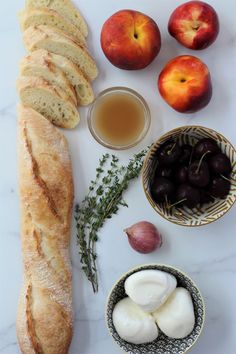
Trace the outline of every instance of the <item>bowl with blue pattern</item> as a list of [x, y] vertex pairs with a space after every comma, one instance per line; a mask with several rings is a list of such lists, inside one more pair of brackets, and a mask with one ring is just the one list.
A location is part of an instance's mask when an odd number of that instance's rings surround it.
[[[121, 277], [113, 286], [108, 297], [105, 313], [108, 330], [113, 339], [123, 352], [133, 354], [185, 354], [193, 347], [199, 338], [204, 327], [205, 315], [205, 306], [203, 298], [200, 291], [194, 281], [182, 271], [170, 265], [158, 264], [150, 264], [146, 265], [142, 265], [132, 269], [123, 275]], [[190, 292], [193, 302], [195, 317], [195, 325], [193, 331], [186, 338], [178, 339], [168, 338], [159, 328], [159, 335], [157, 339], [150, 343], [140, 344], [138, 345], [127, 342], [120, 337], [114, 326], [112, 316], [115, 305], [121, 300], [127, 296], [125, 292], [124, 284], [127, 278], [131, 275], [142, 270], [160, 270], [171, 274], [177, 278], [177, 286], [185, 288]]]

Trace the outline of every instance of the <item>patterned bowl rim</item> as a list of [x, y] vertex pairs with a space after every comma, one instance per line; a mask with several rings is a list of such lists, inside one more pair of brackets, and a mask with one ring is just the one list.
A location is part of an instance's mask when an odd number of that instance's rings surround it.
[[234, 151], [236, 154], [236, 150], [235, 148], [229, 140], [222, 134], [211, 128], [206, 127], [199, 125], [185, 125], [173, 129], [160, 136], [151, 146], [145, 158], [142, 169], [141, 173], [142, 179], [142, 184], [145, 195], [150, 204], [155, 211], [157, 213], [162, 217], [168, 221], [174, 224], [179, 226], [190, 227], [200, 227], [208, 225], [222, 218], [234, 205], [236, 201], [236, 197], [234, 200], [233, 204], [229, 206], [226, 211], [219, 216], [218, 216], [213, 220], [203, 223], [196, 225], [180, 223], [178, 223], [174, 221], [169, 219], [165, 214], [155, 207], [155, 204], [150, 195], [147, 191], [146, 185], [144, 181], [144, 172], [146, 168], [150, 158], [150, 156], [154, 149], [156, 150], [156, 147], [162, 139], [163, 139], [171, 133], [175, 133], [179, 131], [180, 130], [189, 128], [198, 129], [200, 128], [209, 132], [212, 132], [221, 136], [231, 147]]
[[108, 307], [110, 300], [111, 297], [116, 287], [123, 278], [127, 278], [130, 274], [131, 273], [132, 274], [136, 272], [141, 268], [157, 267], [157, 269], [160, 267], [164, 267], [169, 268], [178, 272], [190, 280], [199, 293], [199, 297], [202, 303], [203, 310], [202, 319], [203, 319], [200, 331], [198, 335], [192, 344], [183, 354], [185, 354], [191, 350], [197, 342], [201, 335], [203, 331], [205, 325], [206, 315], [206, 307], [204, 299], [200, 290], [193, 279], [188, 275], [184, 272], [178, 268], [168, 264], [160, 263], [150, 263], [146, 264], [142, 264], [134, 267], [130, 269], [126, 272], [121, 275], [119, 279], [115, 282], [110, 291], [107, 297], [106, 303], [105, 306], [105, 318], [106, 326], [108, 330], [108, 332], [114, 342], [119, 346], [120, 350], [124, 353], [129, 353], [122, 349], [114, 338], [108, 323]]

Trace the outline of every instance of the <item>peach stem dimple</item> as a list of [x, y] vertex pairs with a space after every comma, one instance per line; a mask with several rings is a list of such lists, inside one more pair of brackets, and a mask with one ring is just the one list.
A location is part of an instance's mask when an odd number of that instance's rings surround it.
[[198, 21], [194, 21], [192, 28], [193, 30], [197, 31], [200, 27], [200, 25]]

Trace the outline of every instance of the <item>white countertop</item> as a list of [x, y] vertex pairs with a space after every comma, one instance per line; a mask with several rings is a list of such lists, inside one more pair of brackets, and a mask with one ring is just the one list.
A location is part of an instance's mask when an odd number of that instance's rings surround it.
[[[187, 124], [198, 124], [213, 128], [221, 132], [236, 146], [236, 4], [235, 0], [208, 0], [218, 12], [221, 24], [221, 31], [216, 43], [206, 50], [199, 52], [189, 51], [180, 46], [167, 34], [167, 21], [172, 10], [183, 1], [175, 0], [121, 0], [117, 1], [103, 0], [76, 0], [90, 27], [89, 46], [97, 61], [101, 73], [94, 86], [96, 94], [109, 86], [122, 85], [138, 90], [146, 99], [152, 111], [152, 128], [146, 140], [135, 149], [117, 154], [125, 161], [136, 151], [147, 145], [165, 132], [175, 127]], [[146, 199], [139, 180], [132, 184], [125, 196], [129, 205], [128, 209], [123, 209], [105, 225], [101, 232], [98, 246], [100, 278], [100, 293], [94, 296], [86, 279], [81, 274], [74, 229], [72, 233], [72, 248], [75, 321], [73, 342], [69, 354], [119, 354], [120, 350], [108, 335], [104, 320], [104, 306], [109, 289], [121, 274], [137, 264], [156, 262], [165, 263], [177, 266], [192, 276], [199, 286], [206, 301], [207, 313], [205, 328], [203, 334], [191, 353], [196, 354], [235, 354], [236, 342], [236, 323], [235, 319], [236, 307], [236, 253], [235, 230], [236, 226], [235, 207], [223, 218], [212, 224], [198, 228], [187, 228], [176, 226], [163, 219], [153, 211]], [[20, 353], [16, 343], [15, 318], [18, 295], [22, 277], [16, 169], [16, 103], [18, 99], [15, 88], [15, 83], [18, 72], [17, 63], [24, 53], [20, 32], [16, 17], [17, 13], [23, 6], [24, 0], [1, 1], [0, 42], [1, 53], [0, 62], [0, 224], [0, 354], [15, 354]], [[113, 12], [124, 8], [133, 8], [144, 12], [156, 20], [161, 30], [163, 43], [161, 51], [154, 63], [145, 70], [138, 72], [119, 71], [108, 62], [101, 51], [99, 39], [102, 24]], [[164, 64], [173, 56], [188, 53], [199, 56], [209, 66], [213, 81], [214, 96], [208, 107], [193, 115], [180, 115], [169, 108], [161, 98], [156, 88], [156, 78]], [[81, 201], [86, 193], [89, 182], [94, 175], [98, 159], [105, 150], [95, 142], [89, 133], [86, 122], [86, 109], [81, 109], [81, 123], [77, 129], [65, 133], [68, 139], [72, 154], [75, 185], [75, 201]], [[164, 244], [161, 250], [150, 255], [140, 255], [130, 248], [122, 230], [133, 223], [142, 219], [154, 222], [163, 234]]]

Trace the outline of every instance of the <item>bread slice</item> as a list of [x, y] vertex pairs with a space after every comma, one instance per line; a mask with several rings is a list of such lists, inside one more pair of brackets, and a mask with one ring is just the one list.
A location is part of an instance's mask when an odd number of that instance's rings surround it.
[[[39, 67], [47, 67], [51, 68], [51, 65], [54, 66], [63, 72], [66, 77], [75, 90], [78, 105], [82, 105], [84, 106], [92, 103], [94, 99], [94, 95], [92, 87], [89, 81], [85, 77], [80, 69], [72, 62], [66, 58], [56, 54], [50, 53], [47, 50], [40, 49], [33, 52], [21, 61], [21, 67], [22, 69], [21, 74], [25, 72], [24, 68], [26, 68], [33, 63]], [[45, 78], [47, 81], [47, 75]], [[53, 84], [53, 81], [50, 82]]]
[[66, 95], [64, 91], [51, 85], [45, 80], [41, 78], [22, 76], [18, 79], [17, 86], [19, 92], [20, 98], [23, 104], [32, 108], [44, 116], [49, 120], [55, 125], [64, 128], [72, 129], [78, 124], [80, 119], [79, 114], [75, 106], [68, 96]]
[[29, 55], [21, 60], [20, 65], [20, 72], [22, 76], [30, 76], [41, 77], [53, 86], [55, 86], [65, 91], [65, 92], [72, 101], [75, 106], [78, 103], [74, 88], [73, 87], [62, 70], [53, 64], [42, 60], [36, 60]]
[[50, 52], [64, 56], [78, 66], [89, 80], [94, 80], [98, 74], [98, 70], [94, 61], [86, 49], [86, 48], [73, 41], [71, 38], [62, 31], [48, 26], [40, 25], [42, 26], [32, 26], [27, 29], [23, 34], [23, 38], [25, 46], [28, 51], [32, 52], [38, 49], [45, 49]]
[[74, 24], [81, 32], [85, 37], [88, 35], [88, 30], [87, 25], [84, 19], [81, 14], [76, 7], [72, 4], [71, 0], [26, 0], [26, 8], [48, 8], [56, 11], [62, 16], [66, 18], [69, 22]]
[[40, 9], [30, 9], [22, 11], [19, 16], [20, 20], [21, 29], [24, 31], [31, 26], [46, 25], [57, 28], [63, 31], [67, 34], [71, 36], [74, 40], [86, 46], [86, 42], [85, 38], [78, 28], [56, 12], [56, 11], [45, 8]]

